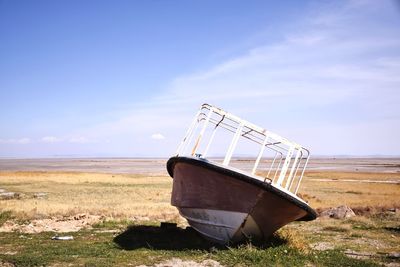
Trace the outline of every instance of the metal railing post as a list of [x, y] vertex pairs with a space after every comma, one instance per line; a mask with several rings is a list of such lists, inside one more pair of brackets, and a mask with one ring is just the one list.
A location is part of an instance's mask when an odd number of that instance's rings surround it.
[[185, 151], [187, 145], [190, 141], [191, 137], [193, 133], [193, 131], [196, 125], [198, 117], [200, 113], [200, 109], [195, 116], [185, 136], [182, 141], [178, 147], [177, 151], [177, 155], [179, 155]]
[[289, 188], [291, 184], [293, 177], [294, 172], [296, 168], [297, 163], [300, 153], [300, 152], [301, 151], [297, 150], [294, 162], [292, 166], [288, 177], [286, 182], [285, 187], [288, 191], [289, 189]]
[[267, 174], [268, 179], [270, 174], [270, 173], [273, 167], [278, 154], [278, 152], [275, 152], [275, 155], [273, 160], [270, 166], [269, 170]]
[[308, 156], [302, 170], [301, 176], [299, 178], [296, 188], [294, 192], [294, 194], [297, 194], [299, 188], [304, 175], [305, 170], [308, 163], [310, 156], [309, 158], [309, 154]]
[[290, 164], [291, 158], [293, 154], [294, 147], [290, 147], [287, 154], [282, 168], [277, 183], [280, 186], [282, 186], [282, 184], [285, 178], [287, 170]]
[[208, 113], [202, 129], [200, 133], [192, 150], [191, 156], [192, 154], [192, 157], [195, 153], [198, 147], [206, 129], [212, 113], [214, 109], [211, 107]]
[[228, 165], [230, 161], [234, 150], [237, 144], [239, 138], [241, 134], [243, 126], [243, 122], [241, 122], [233, 138], [223, 162], [223, 165], [227, 166]]
[[261, 148], [253, 168], [252, 173], [254, 175], [259, 164], [261, 158], [264, 152], [265, 148], [266, 145], [269, 137], [267, 133], [265, 136], [265, 138]]

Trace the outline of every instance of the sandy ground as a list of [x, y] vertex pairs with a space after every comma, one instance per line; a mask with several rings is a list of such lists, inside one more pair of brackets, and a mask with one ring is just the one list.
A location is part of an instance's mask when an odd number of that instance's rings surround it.
[[6, 221], [0, 229], [0, 232], [13, 232], [15, 231], [23, 233], [34, 233], [47, 232], [49, 231], [58, 233], [71, 232], [76, 232], [84, 228], [91, 228], [92, 225], [99, 222], [105, 218], [102, 216], [86, 214], [78, 214], [78, 215], [66, 217], [57, 217], [45, 219], [38, 219], [30, 221], [26, 223], [21, 224], [12, 220]]

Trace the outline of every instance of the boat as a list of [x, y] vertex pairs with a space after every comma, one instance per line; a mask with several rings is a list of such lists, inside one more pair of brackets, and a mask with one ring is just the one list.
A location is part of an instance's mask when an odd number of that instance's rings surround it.
[[[220, 244], [231, 244], [247, 241], [261, 241], [266, 240], [277, 230], [285, 225], [294, 221], [311, 221], [317, 217], [316, 212], [299, 196], [298, 192], [310, 155], [309, 150], [272, 132], [253, 124], [219, 108], [208, 104], [203, 104], [198, 111], [178, 148], [176, 154], [167, 160], [167, 170], [173, 181], [171, 203], [188, 222], [191, 227], [207, 239]], [[250, 157], [247, 151], [249, 146], [255, 154]]]

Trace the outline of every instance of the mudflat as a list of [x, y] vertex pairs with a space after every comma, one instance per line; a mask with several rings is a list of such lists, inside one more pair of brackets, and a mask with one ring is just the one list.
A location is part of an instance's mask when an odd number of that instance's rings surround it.
[[[166, 174], [165, 166], [167, 159], [163, 158], [74, 158], [14, 159], [0, 158], [0, 171], [67, 171], [90, 172], [113, 173], [149, 174]], [[364, 158], [366, 157], [358, 158], [354, 157], [350, 158], [340, 157], [318, 157], [310, 159], [307, 170], [322, 170], [362, 172], [400, 173], [400, 158], [390, 157]], [[232, 160], [233, 165], [237, 166], [242, 169], [250, 168], [256, 159], [242, 158], [237, 158]], [[267, 167], [271, 160], [265, 160], [264, 166]], [[222, 161], [222, 158], [214, 158], [218, 161]], [[260, 166], [262, 169], [263, 165], [261, 162]]]

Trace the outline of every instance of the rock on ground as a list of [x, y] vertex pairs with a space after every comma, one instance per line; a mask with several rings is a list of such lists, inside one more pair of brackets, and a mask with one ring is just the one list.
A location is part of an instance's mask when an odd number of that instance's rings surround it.
[[14, 267], [15, 265], [11, 263], [3, 261], [0, 259], [0, 267]]
[[328, 242], [318, 242], [320, 243], [311, 244], [310, 246], [314, 249], [320, 251], [322, 251], [334, 249], [334, 245]]
[[331, 218], [340, 219], [348, 218], [356, 216], [356, 215], [353, 210], [349, 207], [344, 205], [338, 207], [329, 209], [322, 212], [321, 212], [319, 216], [322, 217], [327, 217]]
[[16, 199], [20, 198], [20, 194], [19, 193], [11, 192], [0, 192], [0, 198], [1, 200]]
[[34, 193], [33, 196], [34, 198], [41, 199], [47, 198], [47, 195], [49, 194], [40, 192], [38, 193]]

